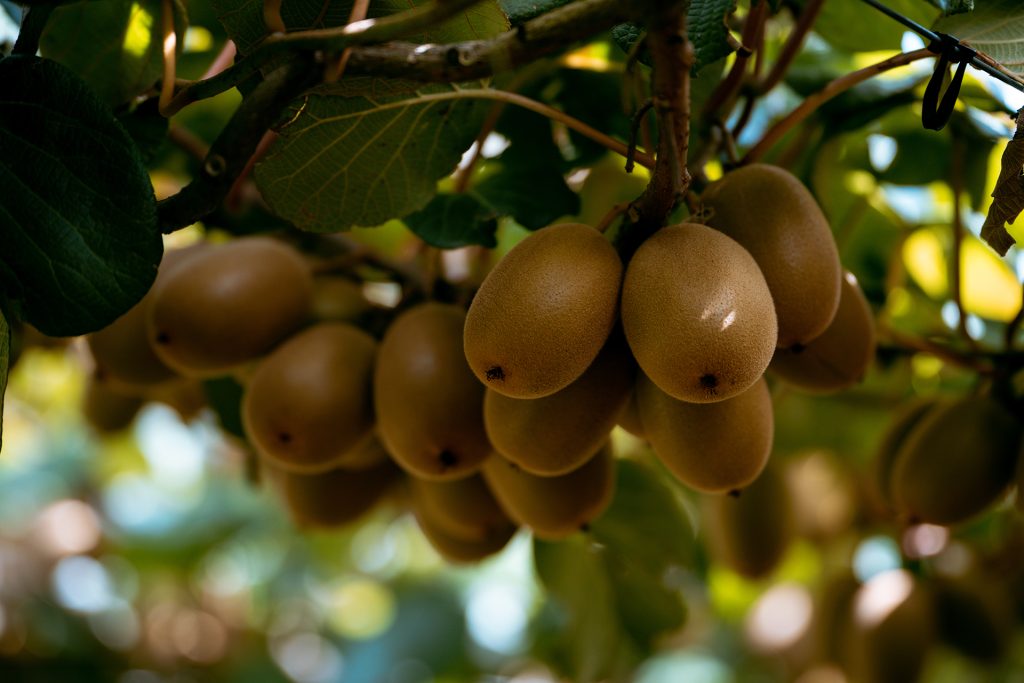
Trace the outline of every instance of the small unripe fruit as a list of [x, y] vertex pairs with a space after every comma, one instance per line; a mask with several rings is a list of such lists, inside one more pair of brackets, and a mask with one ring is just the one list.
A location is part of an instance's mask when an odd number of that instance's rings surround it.
[[734, 240], [703, 225], [686, 223], [661, 229], [641, 245], [628, 266], [622, 292], [622, 322], [631, 349], [643, 372], [663, 391], [676, 399], [699, 403], [721, 401], [742, 393], [760, 378], [774, 353], [777, 331], [774, 304], [763, 276], [751, 255]]
[[603, 346], [615, 323], [622, 268], [618, 255], [605, 238], [593, 228], [579, 224], [561, 224], [544, 228], [528, 236], [504, 257], [485, 279], [469, 309], [465, 327], [465, 354], [472, 371], [486, 386], [504, 395], [517, 398], [539, 398], [563, 389], [583, 374]]

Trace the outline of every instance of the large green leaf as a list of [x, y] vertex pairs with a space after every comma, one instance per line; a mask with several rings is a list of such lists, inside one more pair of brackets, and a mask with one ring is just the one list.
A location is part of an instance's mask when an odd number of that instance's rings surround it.
[[500, 158], [488, 165], [497, 166], [497, 170], [488, 175], [473, 188], [473, 193], [502, 214], [512, 216], [516, 222], [527, 229], [534, 230], [547, 226], [560, 217], [577, 214], [580, 209], [580, 197], [569, 188], [559, 169], [561, 159], [546, 159], [541, 156], [533, 157], [510, 148]]
[[61, 336], [81, 334], [104, 327], [139, 301], [153, 283], [162, 251], [152, 187], [134, 144], [106, 106], [76, 74], [53, 61], [31, 57], [9, 57], [0, 61], [0, 187], [5, 188], [0, 199], [0, 282], [7, 298], [21, 306], [23, 317], [46, 335]]
[[[111, 105], [126, 102], [155, 84], [162, 74], [161, 0], [105, 0], [72, 3], [55, 8], [41, 37], [40, 46], [41, 54], [61, 63], [74, 71], [86, 81], [104, 101]], [[187, 23], [184, 7], [176, 2], [174, 17], [180, 53]]]
[[476, 198], [467, 194], [439, 194], [433, 198], [425, 208], [405, 217], [404, 221], [408, 228], [427, 243], [438, 248], [447, 249], [471, 245], [480, 245], [490, 248], [496, 247], [497, 214], [494, 209], [482, 203]]
[[564, 610], [563, 639], [556, 655], [572, 680], [585, 681], [616, 677], [652, 652], [657, 638], [682, 626], [687, 615], [678, 588], [670, 583], [673, 572], [692, 563], [693, 533], [689, 520], [659, 473], [637, 462], [624, 460], [618, 462], [615, 498], [606, 513], [591, 525], [590, 537], [576, 536], [560, 543], [535, 542], [535, 562], [538, 574], [552, 600]]
[[[496, 0], [486, 0], [425, 32], [407, 37], [410, 41], [444, 43], [493, 36], [508, 29], [510, 23]], [[211, 0], [222, 24], [242, 55], [248, 54], [268, 33], [263, 16], [263, 3], [252, 0]], [[298, 0], [282, 3], [282, 20], [289, 31], [340, 26], [347, 23], [353, 4], [352, 0]], [[368, 18], [373, 18], [390, 15], [433, 0], [375, 0], [369, 4]]]
[[357, 225], [373, 226], [423, 208], [436, 192], [436, 181], [451, 172], [479, 132], [488, 103], [477, 99], [459, 98], [459, 85], [426, 85], [348, 77], [335, 84], [317, 87], [296, 103], [292, 118], [280, 131], [280, 137], [264, 161], [256, 166], [255, 177], [265, 199], [276, 213], [301, 228], [316, 231], [338, 231]]
[[984, 52], [1016, 74], [1024, 77], [1024, 4], [1018, 0], [978, 0], [974, 12], [945, 17], [936, 22], [934, 26], [935, 30], [954, 35], [961, 40]]
[[[900, 50], [902, 34], [907, 30], [903, 25], [889, 18], [860, 0], [827, 0], [823, 5], [821, 12], [814, 25], [814, 30], [836, 48], [852, 52], [863, 51]], [[925, 0], [885, 0], [884, 5], [925, 26], [929, 25], [940, 12]]]
[[11, 336], [11, 331], [7, 320], [2, 310], [0, 310], [0, 450], [2, 450], [3, 416], [4, 398], [7, 384], [10, 360]]

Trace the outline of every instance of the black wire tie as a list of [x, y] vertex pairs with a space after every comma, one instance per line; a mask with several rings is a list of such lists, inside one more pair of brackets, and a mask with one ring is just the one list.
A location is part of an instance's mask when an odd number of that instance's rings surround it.
[[[928, 49], [940, 56], [934, 72], [926, 88], [922, 102], [922, 124], [927, 129], [938, 131], [944, 128], [950, 119], [958, 97], [967, 66], [975, 58], [977, 51], [963, 44], [956, 38], [948, 34], [938, 33], [938, 39], [931, 42]], [[947, 77], [950, 64], [958, 64], [957, 69], [940, 101], [939, 97], [943, 83]]]

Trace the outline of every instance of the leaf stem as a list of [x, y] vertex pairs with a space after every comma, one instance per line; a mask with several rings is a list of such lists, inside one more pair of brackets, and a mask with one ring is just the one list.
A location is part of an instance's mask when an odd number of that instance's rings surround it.
[[49, 18], [56, 7], [56, 4], [36, 4], [25, 8], [19, 33], [11, 54], [22, 55], [34, 55], [38, 52], [40, 39]]
[[[702, 111], [703, 116], [710, 119], [717, 117], [722, 111], [727, 115], [738, 94], [741, 87], [750, 53], [749, 49], [738, 51], [732, 66], [726, 77], [720, 82], [706, 102]], [[767, 10], [767, 0], [752, 0], [752, 4], [744, 24], [741, 39], [741, 45], [748, 46], [756, 44], [756, 38], [765, 21]]]
[[[324, 81], [328, 83], [337, 82], [345, 72], [346, 66], [351, 53], [351, 47], [347, 47], [342, 52], [339, 58], [333, 64], [329, 64], [325, 74]], [[350, 25], [354, 23], [365, 19], [369, 8], [369, 0], [355, 0], [347, 22]]]
[[766, 93], [775, 87], [782, 79], [802, 47], [807, 35], [821, 11], [825, 0], [808, 0], [800, 13], [795, 27], [788, 37], [778, 57], [769, 72], [761, 82], [757, 84], [757, 90], [762, 93]]
[[935, 55], [925, 47], [908, 53], [900, 53], [895, 56], [833, 80], [820, 91], [807, 97], [799, 106], [775, 124], [753, 148], [747, 152], [741, 163], [746, 164], [756, 162], [787, 133], [807, 118], [824, 103], [867, 79], [895, 68]]

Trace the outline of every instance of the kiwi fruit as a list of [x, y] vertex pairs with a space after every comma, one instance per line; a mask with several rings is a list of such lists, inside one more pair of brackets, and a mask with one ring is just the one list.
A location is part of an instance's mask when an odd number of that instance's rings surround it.
[[676, 399], [698, 403], [721, 401], [744, 392], [760, 378], [774, 353], [777, 334], [774, 304], [765, 280], [752, 256], [732, 238], [703, 225], [685, 223], [660, 229], [640, 246], [627, 267], [622, 293], [621, 312], [626, 338], [641, 369], [660, 389]]
[[946, 401], [929, 411], [911, 430], [895, 457], [890, 484], [893, 501], [898, 510], [914, 521], [948, 525], [964, 521], [981, 512], [1003, 495], [1013, 480], [1021, 439], [1021, 423], [1005, 408], [991, 397], [966, 397]]
[[732, 171], [706, 189], [701, 198], [704, 206], [709, 212], [708, 225], [733, 238], [752, 254], [763, 274], [775, 303], [778, 320], [778, 346], [784, 348], [807, 344], [826, 330], [838, 308], [840, 296], [841, 267], [834, 238], [827, 220], [811, 193], [798, 179], [785, 169], [767, 164], [752, 164]]
[[265, 469], [270, 486], [282, 500], [294, 522], [300, 527], [317, 528], [333, 528], [346, 525], [356, 520], [375, 506], [402, 478], [401, 470], [389, 461], [363, 471], [335, 469], [314, 474], [305, 474], [284, 470], [264, 461]]
[[468, 539], [450, 534], [438, 524], [435, 518], [419, 511], [414, 511], [415, 517], [424, 536], [439, 555], [451, 563], [461, 564], [478, 562], [501, 551], [507, 544], [516, 531], [516, 526], [512, 524], [488, 528], [485, 535], [479, 538]]
[[186, 375], [203, 376], [223, 375], [236, 366], [266, 354], [308, 320], [313, 287], [311, 272], [301, 255], [288, 245], [268, 237], [245, 237], [205, 249], [176, 268], [153, 290], [154, 298], [147, 323], [148, 336], [156, 353], [165, 364]]
[[702, 509], [712, 554], [715, 559], [745, 578], [758, 579], [768, 576], [781, 561], [795, 534], [795, 522], [792, 502], [785, 478], [775, 465], [768, 465], [755, 481], [734, 495], [710, 495], [704, 497]]
[[891, 510], [895, 509], [890, 485], [894, 463], [901, 447], [912, 430], [936, 403], [935, 398], [921, 398], [907, 403], [900, 408], [882, 436], [871, 465], [871, 486], [872, 492], [883, 506]]
[[630, 394], [635, 375], [635, 368], [624, 339], [614, 332], [608, 342], [588, 369], [576, 380], [563, 389], [551, 395], [535, 399], [510, 398], [488, 388], [484, 403], [484, 416], [487, 433], [497, 452], [527, 472], [542, 476], [554, 476], [570, 472], [591, 458], [606, 441]]
[[242, 416], [245, 432], [259, 453], [278, 467], [296, 472], [313, 473], [334, 468], [339, 461], [368, 435], [374, 423], [371, 393], [376, 341], [360, 329], [345, 323], [321, 323], [293, 336], [259, 364], [249, 381], [243, 397]]
[[482, 476], [475, 474], [455, 481], [434, 481], [409, 477], [409, 485], [413, 508], [417, 519], [427, 518], [427, 523], [445, 537], [462, 541], [479, 543], [504, 537], [507, 541], [511, 537], [515, 527], [496, 500]]
[[648, 440], [656, 456], [678, 479], [691, 488], [707, 493], [725, 493], [744, 489], [760, 475], [768, 460], [772, 447], [774, 431], [773, 414], [770, 392], [763, 377], [742, 393], [728, 400], [714, 403], [691, 403], [678, 400], [667, 394], [641, 373], [638, 378], [636, 387], [640, 417]]
[[584, 528], [604, 511], [610, 503], [613, 495], [615, 475], [614, 459], [609, 446], [604, 446], [587, 463], [567, 474], [554, 477], [540, 477], [526, 472], [513, 463], [496, 454], [485, 462], [482, 472], [486, 481], [502, 508], [513, 521], [529, 527], [536, 537], [546, 540], [563, 539]]
[[826, 576], [815, 593], [812, 623], [812, 660], [819, 662], [833, 662], [845, 668], [850, 667], [850, 634], [852, 627], [852, 604], [861, 584], [847, 567]]
[[381, 343], [373, 376], [373, 390], [378, 432], [387, 449], [398, 464], [412, 474], [421, 478], [450, 479], [464, 477], [476, 470], [492, 451], [484, 426], [482, 412], [484, 389], [469, 370], [462, 346], [465, 312], [457, 306], [432, 302], [415, 306], [399, 315], [389, 327]]
[[1016, 473], [1016, 506], [1018, 511], [1024, 514], [1024, 444], [1023, 442], [1021, 452], [1018, 458], [1018, 463]]
[[187, 422], [196, 418], [207, 406], [207, 396], [202, 383], [192, 378], [177, 377], [177, 378], [150, 388], [143, 394], [150, 400], [162, 403], [173, 409], [183, 421]]
[[184, 248], [164, 251], [156, 279], [149, 292], [132, 308], [106, 327], [87, 336], [86, 340], [95, 363], [95, 372], [107, 382], [127, 390], [138, 390], [154, 386], [177, 377], [177, 373], [160, 359], [149, 339], [147, 326], [156, 291], [175, 269], [200, 253], [207, 245], [201, 242]]
[[315, 320], [324, 321], [355, 322], [371, 310], [372, 306], [363, 293], [361, 283], [339, 275], [321, 275], [314, 278], [311, 305], [311, 314]]
[[112, 434], [123, 430], [131, 425], [135, 417], [145, 402], [144, 398], [136, 394], [126, 394], [112, 387], [105, 381], [94, 376], [90, 376], [87, 381], [82, 404], [83, 414], [88, 424], [99, 434]]
[[851, 643], [849, 662], [854, 674], [853, 679], [881, 683], [912, 683], [920, 678], [928, 651], [934, 640], [935, 613], [932, 596], [928, 589], [907, 571], [898, 569], [884, 572], [874, 576], [858, 590], [853, 599], [853, 623], [850, 632]]
[[806, 344], [777, 349], [769, 367], [776, 376], [789, 384], [806, 391], [816, 393], [831, 393], [849, 388], [862, 381], [875, 357], [875, 332], [872, 311], [855, 277], [850, 272], [844, 272], [838, 309], [832, 321], [824, 332]]
[[614, 249], [601, 233], [586, 225], [567, 223], [547, 227], [532, 233], [510, 251], [486, 277], [470, 306], [465, 325], [465, 354], [473, 373], [490, 389], [512, 398], [538, 398], [555, 393], [579, 378], [596, 357], [615, 324], [623, 264]]

